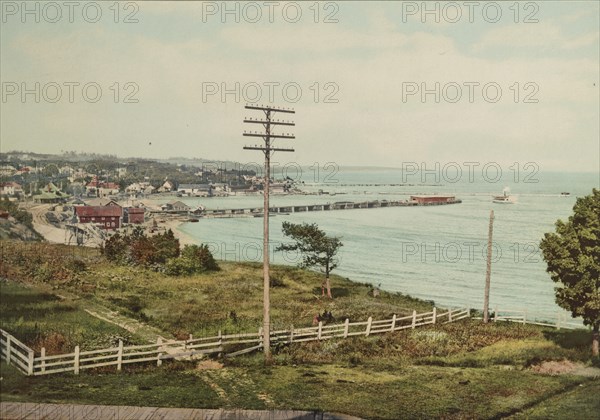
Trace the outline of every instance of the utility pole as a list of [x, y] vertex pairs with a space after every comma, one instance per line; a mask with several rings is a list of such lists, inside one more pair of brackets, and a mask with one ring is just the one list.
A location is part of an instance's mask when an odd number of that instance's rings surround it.
[[293, 152], [295, 149], [287, 148], [277, 148], [273, 147], [273, 139], [295, 139], [294, 134], [274, 134], [272, 131], [272, 126], [295, 126], [294, 122], [273, 119], [272, 114], [277, 113], [285, 113], [296, 114], [293, 109], [259, 105], [246, 104], [245, 109], [263, 111], [265, 115], [265, 119], [259, 118], [245, 118], [243, 123], [256, 124], [261, 124], [264, 128], [264, 132], [249, 131], [249, 132], [244, 131], [243, 136], [252, 137], [261, 137], [264, 141], [264, 146], [245, 146], [244, 150], [259, 150], [263, 152], [265, 157], [263, 193], [264, 198], [263, 225], [263, 347], [266, 363], [270, 362], [270, 287], [269, 264], [269, 201], [270, 179], [270, 161], [272, 153], [276, 151], [287, 152]]
[[494, 211], [491, 209], [490, 216], [488, 234], [487, 254], [486, 273], [486, 279], [484, 297], [483, 319], [484, 323], [489, 323], [489, 296], [490, 290], [491, 270], [492, 248], [492, 239], [493, 229]]

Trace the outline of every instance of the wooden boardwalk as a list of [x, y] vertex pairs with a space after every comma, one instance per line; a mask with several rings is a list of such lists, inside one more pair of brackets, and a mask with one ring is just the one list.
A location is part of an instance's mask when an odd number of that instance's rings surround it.
[[162, 419], [201, 420], [242, 419], [277, 420], [360, 420], [356, 417], [342, 414], [325, 413], [317, 411], [285, 410], [200, 409], [123, 406], [33, 403], [4, 402], [0, 404], [0, 417], [4, 420], [39, 419], [50, 420], [76, 420], [80, 419], [125, 420], [155, 420]]

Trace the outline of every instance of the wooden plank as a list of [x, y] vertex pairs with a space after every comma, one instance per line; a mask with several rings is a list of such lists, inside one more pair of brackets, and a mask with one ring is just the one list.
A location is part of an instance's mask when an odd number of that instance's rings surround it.
[[112, 348], [107, 348], [98, 350], [84, 351], [80, 352], [80, 356], [86, 356], [90, 355], [103, 353], [110, 352], [114, 352], [118, 351], [119, 347], [114, 347]]
[[245, 349], [234, 352], [226, 355], [226, 357], [233, 357], [244, 354], [252, 352], [262, 348], [262, 344], [258, 344], [260, 345], [255, 346]]
[[[155, 350], [146, 351], [142, 352], [130, 353], [125, 353], [121, 356], [124, 358], [128, 358], [140, 356], [144, 356], [154, 354], [160, 353], [161, 352], [157, 349]], [[116, 357], [116, 355], [115, 355], [112, 357]]]
[[[124, 351], [135, 350], [148, 348], [157, 347], [158, 349], [159, 345], [155, 343], [153, 344], [140, 345], [130, 346], [126, 346], [124, 347]], [[114, 349], [117, 350], [117, 348]]]
[[75, 356], [75, 353], [69, 353], [67, 354], [55, 355], [40, 357], [36, 358], [36, 360], [43, 360], [47, 361], [51, 360], [67, 358], [71, 358]]
[[27, 373], [28, 372], [28, 368], [27, 364], [23, 362], [18, 359], [12, 359], [12, 363], [18, 367], [23, 373]]
[[117, 364], [117, 361], [109, 361], [111, 362], [96, 363], [98, 364], [88, 365], [82, 365], [81, 364], [80, 369], [90, 369], [107, 366], [112, 366]]
[[56, 373], [60, 373], [72, 371], [74, 370], [73, 366], [68, 368], [57, 369], [51, 370], [47, 370], [44, 372], [36, 372], [35, 371], [34, 376], [52, 374]]
[[[74, 363], [73, 359], [68, 360], [49, 363], [45, 362], [40, 363], [42, 364], [35, 364], [35, 360], [34, 362], [34, 366], [36, 367], [40, 367], [45, 363], [45, 366], [48, 367], [58, 366], [65, 365], [70, 365]], [[38, 360], [37, 358], [36, 361]]]
[[99, 360], [114, 359], [118, 359], [118, 354], [113, 354], [111, 355], [99, 356], [91, 358], [80, 358], [80, 364], [82, 364], [92, 362]]

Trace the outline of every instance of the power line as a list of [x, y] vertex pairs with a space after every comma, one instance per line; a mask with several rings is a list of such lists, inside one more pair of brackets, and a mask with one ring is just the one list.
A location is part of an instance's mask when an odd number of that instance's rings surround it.
[[253, 124], [261, 124], [264, 128], [264, 132], [260, 131], [244, 131], [243, 136], [248, 137], [261, 137], [264, 142], [264, 146], [244, 146], [244, 150], [260, 150], [265, 154], [263, 193], [264, 199], [263, 222], [263, 347], [266, 363], [270, 363], [270, 332], [271, 328], [270, 321], [270, 286], [269, 263], [269, 201], [270, 179], [270, 160], [273, 152], [293, 152], [295, 149], [287, 148], [277, 148], [273, 147], [273, 143], [274, 139], [295, 139], [294, 134], [284, 133], [276, 134], [271, 131], [272, 126], [295, 126], [295, 122], [289, 121], [273, 120], [272, 115], [276, 113], [286, 113], [295, 114], [294, 109], [269, 106], [246, 104], [245, 108], [249, 110], [255, 110], [264, 112], [265, 119], [244, 118], [244, 123]]

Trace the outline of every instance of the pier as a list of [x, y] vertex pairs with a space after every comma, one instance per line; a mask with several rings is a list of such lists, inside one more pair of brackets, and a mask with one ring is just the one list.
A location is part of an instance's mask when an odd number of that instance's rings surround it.
[[[452, 196], [412, 196], [410, 200], [380, 200], [356, 202], [349, 201], [321, 204], [299, 205], [275, 206], [269, 208], [270, 214], [274, 215], [279, 214], [283, 214], [287, 215], [293, 213], [321, 211], [347, 210], [358, 209], [370, 209], [392, 207], [411, 207], [432, 206], [458, 204], [463, 201]], [[212, 209], [206, 209], [202, 214], [195, 216], [200, 218], [256, 217], [262, 216], [263, 212], [263, 207], [254, 207], [250, 208]]]

